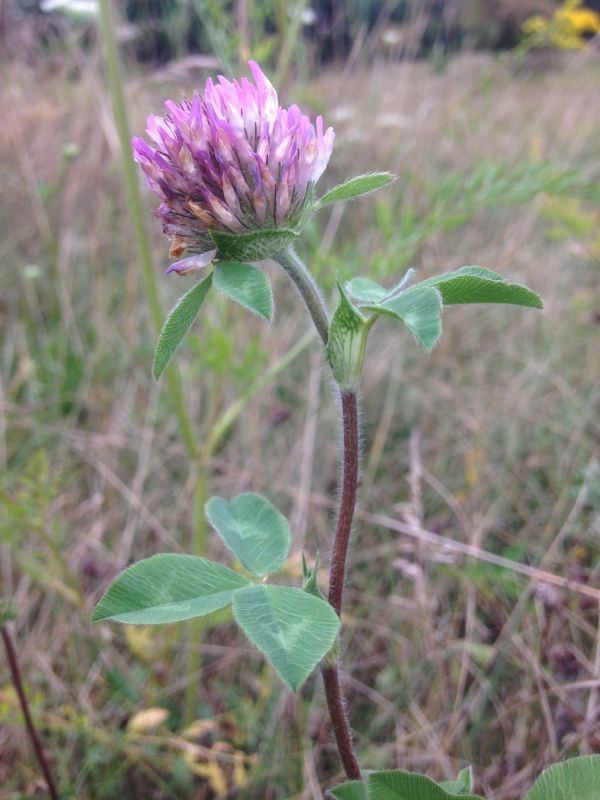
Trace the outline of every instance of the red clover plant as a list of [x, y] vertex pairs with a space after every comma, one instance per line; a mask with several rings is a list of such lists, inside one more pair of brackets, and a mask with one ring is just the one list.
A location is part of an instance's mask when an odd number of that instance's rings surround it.
[[[150, 116], [147, 131], [152, 144], [136, 137], [133, 142], [135, 159], [161, 202], [155, 213], [171, 243], [170, 255], [175, 261], [166, 271], [185, 275], [198, 272], [201, 279], [181, 298], [168, 317], [158, 339], [153, 372], [159, 378], [211, 292], [215, 289], [270, 322], [274, 314], [270, 280], [255, 263], [270, 257], [280, 265], [297, 288], [317, 330], [339, 393], [343, 437], [341, 491], [329, 570], [329, 587], [325, 598], [317, 585], [317, 568], [304, 565], [303, 587], [286, 587], [268, 581], [286, 562], [292, 538], [287, 519], [263, 496], [249, 492], [230, 499], [212, 497], [206, 505], [206, 517], [242, 569], [234, 569], [194, 555], [159, 554], [130, 566], [112, 583], [94, 610], [93, 622], [112, 620], [132, 624], [160, 624], [196, 618], [231, 605], [235, 620], [292, 691], [298, 691], [314, 670], [320, 665], [333, 733], [348, 782], [330, 791], [338, 800], [441, 800], [453, 796], [472, 797], [471, 771], [463, 770], [457, 780], [440, 786], [424, 777], [396, 771], [364, 773], [358, 763], [343, 697], [339, 640], [347, 555], [357, 494], [359, 467], [358, 389], [370, 329], [383, 315], [403, 324], [425, 350], [432, 350], [441, 335], [443, 307], [456, 304], [501, 303], [542, 308], [540, 297], [522, 285], [510, 283], [486, 268], [469, 266], [413, 284], [412, 269], [390, 290], [363, 276], [338, 285], [339, 303], [332, 315], [314, 278], [293, 249], [307, 220], [322, 207], [354, 198], [389, 184], [395, 178], [385, 171], [358, 176], [317, 197], [315, 187], [332, 154], [334, 129], [324, 130], [321, 116], [314, 123], [296, 106], [281, 108], [274, 88], [254, 61], [249, 64], [254, 81], [207, 80], [203, 93], [177, 103], [167, 100], [165, 116]], [[537, 783], [527, 800], [551, 797], [536, 790]]]

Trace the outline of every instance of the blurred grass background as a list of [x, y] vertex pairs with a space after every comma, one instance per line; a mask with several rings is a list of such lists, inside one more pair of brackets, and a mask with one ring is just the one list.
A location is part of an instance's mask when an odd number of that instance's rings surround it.
[[[373, 330], [363, 386], [363, 480], [348, 582], [344, 640], [350, 714], [362, 763], [369, 768], [401, 767], [448, 779], [467, 763], [474, 764], [478, 790], [491, 800], [519, 800], [541, 767], [557, 759], [600, 750], [599, 542], [600, 522], [600, 103], [600, 55], [593, 43], [569, 53], [548, 45], [523, 53], [519, 25], [533, 13], [551, 14], [557, 3], [411, 2], [133, 2], [115, 4], [130, 126], [137, 135], [166, 98], [192, 92], [210, 72], [237, 73], [248, 56], [257, 57], [277, 80], [281, 98], [323, 116], [338, 132], [333, 158], [321, 188], [367, 169], [390, 169], [400, 180], [379, 195], [320, 214], [304, 238], [302, 253], [332, 295], [336, 276], [370, 275], [390, 284], [410, 265], [423, 277], [469, 263], [487, 266], [538, 291], [546, 300], [543, 314], [487, 307], [446, 310], [442, 343], [427, 357], [390, 321]], [[270, 265], [278, 313], [271, 329], [215, 295], [178, 358], [185, 405], [201, 455], [190, 465], [168, 392], [150, 376], [154, 340], [94, 15], [79, 4], [66, 13], [6, 0], [0, 4], [1, 325], [0, 378], [0, 592], [18, 611], [12, 628], [34, 714], [64, 798], [319, 798], [340, 776], [318, 679], [293, 698], [221, 613], [195, 632], [189, 624], [157, 629], [90, 625], [90, 610], [112, 577], [128, 563], [158, 551], [190, 551], [203, 542], [210, 557], [227, 558], [197, 512], [198, 491], [229, 496], [248, 489], [265, 493], [290, 517], [295, 538], [288, 572], [300, 580], [300, 552], [328, 554], [338, 466], [335, 409], [319, 349], [304, 338], [310, 324], [284, 278]], [[44, 797], [4, 660], [0, 660], [0, 798]], [[154, 201], [142, 187], [154, 266], [164, 310], [189, 286], [189, 279], [161, 278], [169, 247], [149, 213]], [[206, 447], [218, 420], [221, 435]]]

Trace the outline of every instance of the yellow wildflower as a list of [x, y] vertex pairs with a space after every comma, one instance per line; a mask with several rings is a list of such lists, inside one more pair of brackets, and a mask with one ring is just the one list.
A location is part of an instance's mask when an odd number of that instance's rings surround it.
[[552, 47], [563, 50], [583, 49], [587, 42], [587, 37], [592, 36], [600, 32], [600, 15], [591, 9], [582, 6], [582, 0], [567, 0], [554, 13], [550, 18], [539, 15], [532, 16], [523, 23], [522, 29], [525, 36], [524, 44], [527, 48]]

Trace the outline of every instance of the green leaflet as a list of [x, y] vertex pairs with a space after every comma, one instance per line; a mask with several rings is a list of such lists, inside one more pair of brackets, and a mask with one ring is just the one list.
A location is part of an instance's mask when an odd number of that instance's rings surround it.
[[228, 262], [220, 262], [216, 265], [213, 279], [215, 287], [248, 310], [262, 317], [267, 321], [271, 321], [273, 314], [273, 298], [269, 278], [262, 270], [249, 264], [233, 261]]
[[346, 285], [346, 290], [360, 305], [365, 304], [379, 303], [386, 299], [391, 299], [401, 292], [408, 288], [416, 272], [415, 268], [409, 268], [398, 283], [390, 289], [386, 289], [371, 279], [358, 277], [349, 281]]
[[206, 505], [206, 516], [224, 543], [247, 570], [259, 578], [277, 571], [283, 564], [287, 557], [291, 541], [289, 525], [285, 517], [263, 496], [253, 493], [243, 493], [230, 501], [219, 497], [212, 497]]
[[254, 586], [236, 592], [233, 601], [233, 612], [237, 622], [249, 638], [268, 659], [286, 685], [293, 691], [297, 691], [334, 644], [340, 627], [340, 622], [333, 608], [325, 601], [299, 589], [266, 584]]
[[360, 304], [369, 304], [378, 303], [384, 300], [390, 291], [371, 279], [362, 277], [356, 277], [346, 283], [345, 289], [352, 298]]
[[167, 317], [158, 338], [154, 356], [153, 369], [154, 378], [159, 378], [193, 323], [207, 295], [212, 283], [212, 274], [210, 274], [182, 296]]
[[235, 591], [249, 585], [250, 581], [241, 575], [218, 563], [190, 555], [168, 554], [159, 554], [143, 560], [124, 570], [110, 586], [94, 610], [92, 617], [94, 623], [109, 619], [130, 624], [159, 624], [184, 620], [204, 615], [225, 607], [230, 603]]
[[506, 282], [497, 274], [480, 267], [464, 267], [454, 272], [434, 277], [417, 284], [415, 288], [425, 286], [434, 286], [440, 291], [445, 305], [456, 304], [489, 303], [518, 305], [536, 308], [542, 308], [543, 304], [539, 296], [525, 286]]
[[367, 794], [368, 800], [449, 800], [460, 796], [463, 800], [482, 800], [472, 795], [460, 793], [456, 794], [447, 791], [439, 785], [424, 775], [409, 773], [398, 770], [382, 772], [373, 772], [368, 776], [367, 787]]
[[392, 299], [387, 299], [379, 304], [366, 306], [369, 311], [379, 315], [383, 314], [402, 321], [424, 348], [429, 351], [435, 346], [441, 334], [442, 326], [441, 314], [442, 310], [442, 296], [436, 287], [421, 287], [417, 285], [402, 292]]
[[552, 765], [542, 773], [526, 796], [524, 800], [600, 800], [600, 755], [592, 755], [573, 758], [561, 763]]
[[434, 285], [441, 281], [447, 281], [459, 276], [469, 275], [505, 282], [504, 277], [497, 273], [484, 267], [476, 266], [463, 266], [456, 270], [441, 274], [422, 281], [419, 285]]
[[367, 789], [365, 784], [360, 781], [350, 781], [329, 790], [329, 795], [336, 800], [367, 800]]
[[357, 176], [348, 180], [325, 193], [317, 202], [317, 208], [334, 203], [351, 199], [374, 191], [387, 185], [395, 180], [395, 176], [387, 172], [377, 172]]
[[461, 796], [465, 800], [482, 800], [471, 795], [472, 785], [472, 769], [468, 767], [460, 771], [457, 780], [443, 782], [438, 785], [425, 776], [416, 774], [406, 773], [398, 770], [392, 771], [371, 773], [367, 778], [367, 785], [360, 781], [351, 781], [336, 787], [330, 791], [331, 796], [337, 800], [450, 800]]

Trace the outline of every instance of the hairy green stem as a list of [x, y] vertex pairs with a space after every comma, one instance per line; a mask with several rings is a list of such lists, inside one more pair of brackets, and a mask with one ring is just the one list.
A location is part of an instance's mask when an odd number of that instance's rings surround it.
[[296, 254], [292, 247], [274, 256], [275, 260], [279, 263], [298, 290], [306, 306], [324, 345], [327, 344], [330, 315], [319, 288], [311, 274]]
[[[342, 488], [337, 518], [336, 533], [331, 557], [328, 599], [338, 615], [341, 616], [347, 554], [357, 496], [359, 468], [359, 443], [358, 398], [355, 392], [345, 392], [340, 389], [342, 426], [343, 431], [342, 454], [343, 471], [342, 476]], [[355, 752], [341, 684], [341, 668], [338, 660], [324, 664], [322, 671], [327, 705], [337, 746], [345, 773], [350, 780], [361, 780], [360, 767]], [[300, 292], [325, 347], [328, 339], [329, 312], [313, 277], [293, 251], [289, 249], [275, 257]]]
[[59, 796], [52, 775], [41, 741], [32, 719], [22, 680], [15, 648], [11, 637], [7, 629], [1, 624], [0, 632], [5, 648], [13, 684], [15, 688], [24, 719], [27, 732], [48, 788], [48, 792], [52, 800], [58, 800]]

